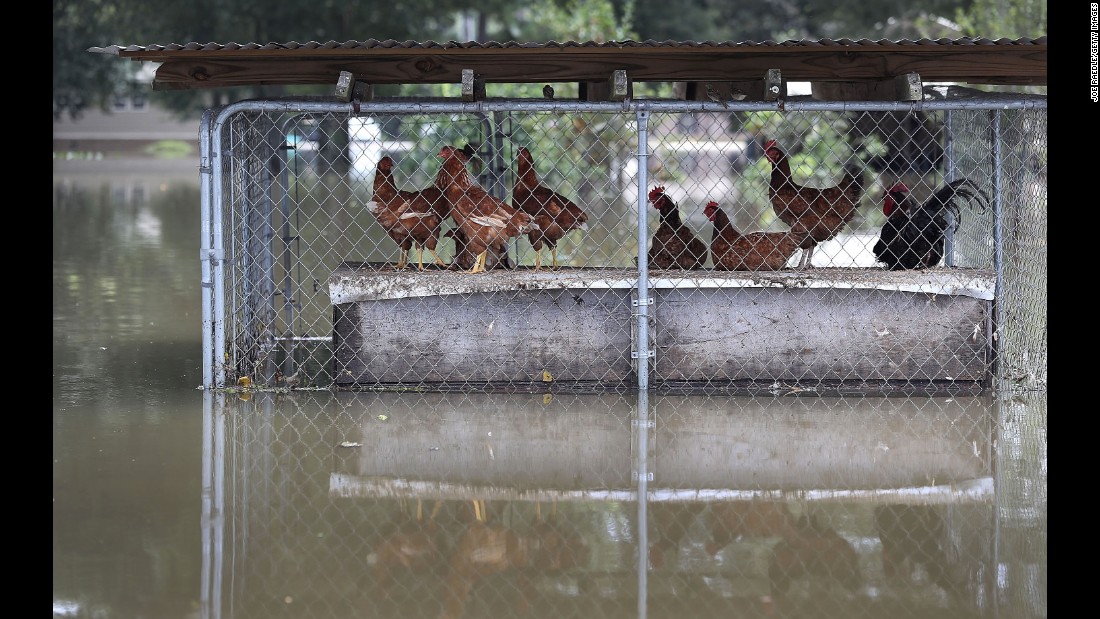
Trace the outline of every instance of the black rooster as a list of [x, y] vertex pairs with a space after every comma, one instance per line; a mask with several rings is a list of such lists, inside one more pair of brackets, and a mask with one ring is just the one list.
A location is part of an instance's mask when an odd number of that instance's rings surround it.
[[880, 232], [880, 237], [872, 249], [877, 261], [885, 264], [889, 270], [922, 269], [936, 265], [944, 257], [945, 235], [948, 225], [945, 213], [949, 210], [955, 217], [954, 227], [958, 224], [960, 207], [956, 201], [960, 195], [969, 203], [976, 201], [983, 212], [988, 204], [988, 198], [974, 182], [963, 178], [951, 182], [939, 189], [921, 205], [909, 196], [909, 191], [904, 183], [898, 182], [888, 190], [884, 199], [883, 211], [887, 219]]

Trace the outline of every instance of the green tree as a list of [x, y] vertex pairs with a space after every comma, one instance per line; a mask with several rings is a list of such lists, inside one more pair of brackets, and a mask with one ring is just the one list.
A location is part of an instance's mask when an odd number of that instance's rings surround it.
[[1005, 37], [1012, 39], [1025, 37], [1038, 38], [1047, 35], [1047, 2], [1043, 0], [974, 0], [970, 7], [956, 11], [955, 18], [967, 36], [978, 36], [994, 39]]

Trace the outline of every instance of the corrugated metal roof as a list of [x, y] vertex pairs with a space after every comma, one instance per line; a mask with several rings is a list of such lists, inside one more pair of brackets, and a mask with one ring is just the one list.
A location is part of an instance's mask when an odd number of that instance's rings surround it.
[[1046, 46], [1047, 36], [1036, 39], [1029, 38], [992, 40], [987, 38], [931, 39], [908, 40], [830, 39], [748, 42], [716, 41], [689, 42], [648, 40], [644, 41], [580, 42], [573, 41], [536, 43], [532, 42], [462, 42], [450, 41], [442, 43], [429, 40], [424, 42], [368, 39], [363, 41], [325, 42], [310, 41], [302, 43], [294, 41], [283, 43], [203, 43], [193, 42], [182, 44], [116, 45], [89, 48], [90, 52], [115, 54], [126, 57], [141, 56], [146, 59], [176, 52], [226, 52], [300, 50], [332, 51], [392, 49], [415, 50], [466, 49], [577, 49], [669, 48], [684, 49], [713, 48], [725, 49], [736, 48], [788, 48], [792, 47], [811, 48], [836, 46], [859, 47], [871, 46], [877, 48], [896, 46], [946, 46], [1007, 45]]
[[449, 42], [384, 40], [266, 43], [197, 43], [154, 45], [115, 45], [89, 48], [89, 52], [109, 54], [134, 60], [163, 63], [154, 81], [154, 89], [182, 89], [267, 84], [334, 84], [341, 70], [352, 71], [358, 79], [376, 83], [457, 83], [463, 68], [472, 69], [488, 82], [526, 83], [606, 80], [613, 69], [625, 69], [634, 81], [687, 81], [759, 79], [768, 68], [781, 68], [785, 79], [812, 81], [881, 80], [916, 71], [927, 80], [1009, 84], [1046, 84], [1046, 37], [996, 40], [981, 38], [903, 40], [831, 39], [748, 42], [619, 41], [605, 42]]

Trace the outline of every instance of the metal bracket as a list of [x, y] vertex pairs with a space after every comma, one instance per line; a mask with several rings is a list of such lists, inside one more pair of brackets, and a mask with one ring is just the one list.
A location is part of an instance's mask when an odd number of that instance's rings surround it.
[[342, 102], [351, 102], [353, 99], [357, 101], [370, 100], [372, 97], [372, 90], [369, 83], [357, 81], [352, 73], [347, 71], [341, 71], [336, 85], [335, 94], [336, 99]]
[[353, 74], [347, 71], [340, 71], [335, 90], [335, 95], [336, 99], [342, 102], [350, 102], [355, 82]]
[[463, 101], [470, 102], [482, 100], [486, 97], [484, 79], [474, 73], [473, 69], [463, 69], [461, 72], [461, 97]]
[[775, 100], [779, 98], [783, 95], [783, 89], [781, 71], [778, 69], [769, 69], [766, 73], [764, 87], [764, 98], [767, 100]]
[[613, 71], [609, 79], [609, 93], [608, 98], [612, 101], [623, 101], [629, 96], [630, 84], [626, 70], [619, 69]]
[[914, 72], [903, 75], [900, 75], [895, 78], [895, 94], [898, 101], [921, 101], [923, 98], [923, 86], [922, 81], [918, 73]]
[[651, 419], [647, 419], [643, 424], [642, 420], [636, 419], [631, 419], [631, 428], [642, 427], [650, 429], [655, 428], [655, 420]]
[[[645, 477], [647, 481], [654, 481], [654, 473], [648, 470]], [[631, 475], [632, 481], [638, 481], [640, 476], [638, 471], [632, 471]]]
[[653, 305], [654, 303], [654, 298], [650, 297], [639, 299], [632, 299], [631, 303], [633, 307]]
[[655, 349], [649, 349], [643, 352], [635, 351], [631, 351], [631, 358], [636, 359], [642, 357], [647, 358], [651, 358], [655, 357]]

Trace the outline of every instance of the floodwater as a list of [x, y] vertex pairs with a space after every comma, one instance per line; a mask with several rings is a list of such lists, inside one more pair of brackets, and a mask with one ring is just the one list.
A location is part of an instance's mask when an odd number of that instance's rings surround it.
[[174, 162], [54, 162], [53, 612], [55, 617], [173, 618], [364, 617], [890, 617], [1047, 617], [1046, 392], [959, 398], [779, 398], [306, 392], [238, 394], [201, 391], [199, 195], [197, 161]]

